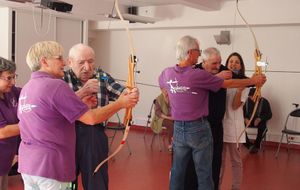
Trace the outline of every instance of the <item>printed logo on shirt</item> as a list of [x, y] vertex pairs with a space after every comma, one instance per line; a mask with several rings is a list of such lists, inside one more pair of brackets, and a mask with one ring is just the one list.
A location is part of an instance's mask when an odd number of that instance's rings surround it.
[[20, 95], [19, 102], [19, 112], [22, 113], [24, 112], [25, 113], [32, 111], [32, 109], [38, 107], [35, 105], [27, 104], [26, 102], [27, 96], [25, 92], [25, 95], [21, 96]]
[[179, 86], [178, 83], [177, 79], [175, 77], [175, 80], [172, 80], [172, 79], [168, 81], [167, 80], [167, 84], [169, 84], [170, 88], [170, 92], [173, 93], [181, 93], [186, 92], [191, 88], [189, 87], [183, 86]]
[[13, 107], [17, 107], [18, 105], [18, 103], [14, 97], [13, 98], [12, 97], [10, 101]]

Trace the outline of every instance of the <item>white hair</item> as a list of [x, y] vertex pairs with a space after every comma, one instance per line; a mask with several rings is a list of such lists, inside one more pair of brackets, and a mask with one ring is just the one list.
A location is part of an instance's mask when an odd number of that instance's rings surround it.
[[80, 43], [78, 44], [77, 44], [71, 47], [70, 51], [69, 49], [69, 53], [68, 57], [71, 59], [75, 59], [77, 56], [79, 51], [80, 52], [84, 50], [87, 50], [91, 52], [93, 56], [94, 57], [95, 57], [95, 53], [93, 49], [93, 48], [90, 47], [90, 46]]
[[189, 59], [188, 58], [188, 51], [192, 49], [198, 48], [199, 44], [198, 40], [197, 39], [190, 36], [184, 36], [177, 42], [176, 49], [176, 56], [177, 60], [181, 61]]
[[204, 61], [208, 60], [210, 57], [214, 55], [221, 56], [220, 52], [217, 48], [213, 47], [208, 47], [210, 48], [207, 48], [203, 51], [201, 56], [203, 60]]

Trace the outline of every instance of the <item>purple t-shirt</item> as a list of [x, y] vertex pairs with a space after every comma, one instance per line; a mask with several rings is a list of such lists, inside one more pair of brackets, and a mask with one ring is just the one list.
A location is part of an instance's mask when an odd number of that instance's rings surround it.
[[[17, 117], [17, 112], [18, 100], [21, 88], [12, 87], [12, 90], [8, 93], [4, 93], [4, 99], [0, 99], [0, 128], [2, 128], [6, 126], [7, 125], [13, 124], [17, 124], [19, 121]], [[11, 167], [12, 161], [17, 150], [17, 137], [9, 137], [11, 138], [1, 139], [0, 142], [0, 176], [7, 175]]]
[[18, 112], [20, 131], [22, 139], [19, 150], [19, 167], [18, 171], [25, 174], [49, 178], [64, 182], [68, 182], [75, 179], [75, 120], [79, 119], [88, 109], [86, 105], [81, 101], [64, 81], [60, 79], [56, 79], [44, 72], [33, 72], [30, 81], [25, 85], [20, 94]]
[[171, 109], [171, 113], [174, 120], [185, 121], [190, 121], [195, 120], [208, 115], [208, 91], [216, 91], [220, 89], [223, 83], [223, 79], [215, 76], [203, 70], [199, 69], [195, 69], [191, 66], [185, 67], [179, 67], [177, 64], [175, 67], [171, 67], [164, 70], [161, 74], [159, 78], [159, 84], [161, 88], [167, 89], [170, 101]]

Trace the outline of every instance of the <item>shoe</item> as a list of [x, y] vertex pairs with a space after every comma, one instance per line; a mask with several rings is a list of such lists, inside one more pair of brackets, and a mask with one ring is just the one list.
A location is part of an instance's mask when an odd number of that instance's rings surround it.
[[254, 154], [258, 153], [259, 149], [254, 145], [252, 145], [249, 150], [250, 153], [253, 154]]
[[243, 143], [244, 146], [248, 149], [250, 149], [253, 145], [253, 143], [247, 142], [248, 143]]

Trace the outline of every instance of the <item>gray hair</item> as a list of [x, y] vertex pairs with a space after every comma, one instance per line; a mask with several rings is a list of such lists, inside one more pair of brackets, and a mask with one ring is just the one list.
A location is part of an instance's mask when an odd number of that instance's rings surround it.
[[189, 59], [188, 58], [188, 51], [192, 49], [198, 48], [199, 43], [197, 39], [190, 36], [184, 36], [177, 42], [176, 49], [176, 56], [177, 60], [181, 61]]
[[95, 58], [95, 53], [92, 47], [89, 46], [81, 43], [80, 43], [78, 44], [77, 44], [71, 47], [70, 51], [69, 49], [69, 53], [68, 57], [71, 59], [73, 59], [77, 56], [78, 52], [83, 51], [81, 50], [86, 50], [90, 51], [93, 55]]
[[42, 58], [50, 58], [54, 56], [62, 56], [63, 54], [63, 50], [62, 46], [58, 43], [54, 41], [42, 41], [34, 44], [29, 50], [27, 54], [26, 60], [27, 64], [31, 70], [32, 71], [34, 72], [40, 70], [41, 66], [40, 62]]
[[9, 71], [7, 72], [14, 73], [16, 70], [16, 64], [12, 61], [6, 59], [2, 57], [0, 57], [0, 74], [2, 74], [2, 72]]
[[214, 55], [221, 56], [220, 52], [217, 48], [213, 47], [210, 47], [206, 49], [202, 52], [201, 58], [202, 56], [203, 60], [204, 61], [205, 61], [209, 59], [210, 57]]

